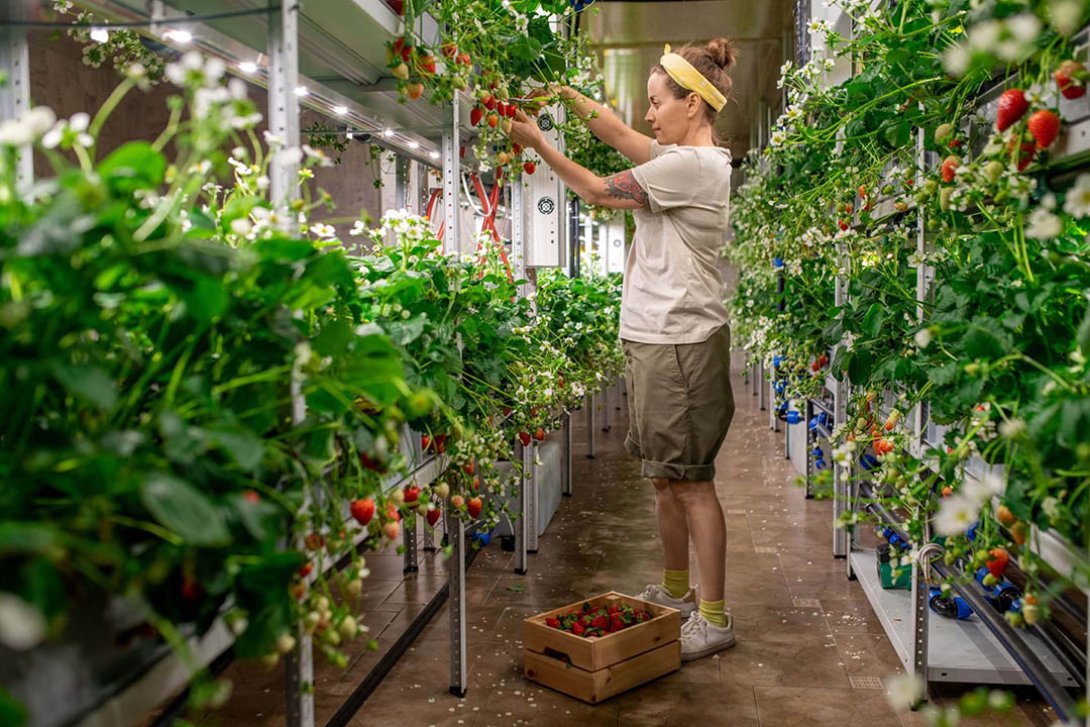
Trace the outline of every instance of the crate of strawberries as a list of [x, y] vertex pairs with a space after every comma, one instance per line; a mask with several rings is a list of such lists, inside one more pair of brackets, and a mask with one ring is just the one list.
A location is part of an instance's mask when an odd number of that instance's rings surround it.
[[530, 617], [524, 623], [524, 665], [527, 678], [588, 702], [596, 703], [680, 668], [680, 613], [676, 610], [619, 593], [612, 592]]

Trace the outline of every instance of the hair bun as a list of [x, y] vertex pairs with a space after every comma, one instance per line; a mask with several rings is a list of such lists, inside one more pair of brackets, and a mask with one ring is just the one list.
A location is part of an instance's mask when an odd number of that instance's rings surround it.
[[705, 47], [705, 50], [716, 64], [723, 69], [728, 69], [735, 64], [737, 57], [737, 50], [734, 44], [728, 39], [724, 37], [719, 37], [708, 42]]

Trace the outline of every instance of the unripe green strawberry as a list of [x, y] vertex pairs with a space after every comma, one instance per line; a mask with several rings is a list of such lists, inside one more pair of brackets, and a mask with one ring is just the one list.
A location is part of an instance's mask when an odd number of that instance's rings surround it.
[[948, 211], [950, 208], [951, 199], [955, 190], [954, 188], [946, 187], [941, 190], [940, 195], [940, 206], [943, 211]]

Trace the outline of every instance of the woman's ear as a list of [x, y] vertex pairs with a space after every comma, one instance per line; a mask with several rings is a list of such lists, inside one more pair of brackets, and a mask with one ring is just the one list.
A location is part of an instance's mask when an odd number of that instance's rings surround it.
[[701, 97], [695, 92], [691, 92], [687, 98], [687, 117], [691, 118], [697, 114], [700, 110], [700, 106], [702, 101]]

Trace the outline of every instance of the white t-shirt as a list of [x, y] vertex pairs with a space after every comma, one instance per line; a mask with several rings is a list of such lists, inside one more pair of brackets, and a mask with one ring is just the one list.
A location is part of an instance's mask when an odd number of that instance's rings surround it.
[[632, 169], [635, 179], [648, 194], [648, 207], [635, 210], [635, 235], [625, 266], [622, 296], [620, 337], [629, 341], [660, 344], [702, 343], [728, 321], [718, 260], [728, 230], [731, 165], [730, 151], [721, 147], [663, 146], [652, 140], [650, 160]]

